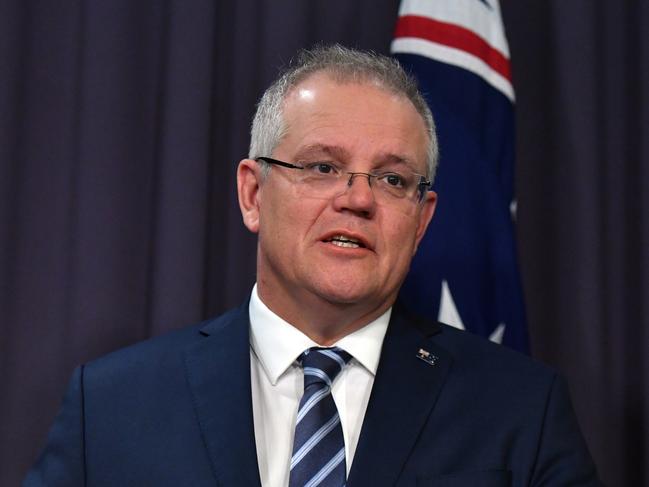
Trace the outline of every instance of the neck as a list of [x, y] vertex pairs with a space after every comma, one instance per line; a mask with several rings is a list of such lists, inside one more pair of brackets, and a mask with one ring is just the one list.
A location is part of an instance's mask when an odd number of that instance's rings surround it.
[[260, 299], [269, 309], [317, 343], [323, 346], [331, 346], [344, 337], [356, 331], [376, 319], [388, 310], [395, 300], [389, 299], [379, 303], [340, 303], [328, 301], [322, 297], [307, 293], [298, 297], [270, 292], [269, 286], [260, 279], [257, 283], [257, 291]]

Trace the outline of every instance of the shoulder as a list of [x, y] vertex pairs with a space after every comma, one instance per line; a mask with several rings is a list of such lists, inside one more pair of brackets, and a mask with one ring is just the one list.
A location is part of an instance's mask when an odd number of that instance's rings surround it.
[[555, 371], [546, 365], [526, 355], [499, 344], [494, 343], [484, 338], [463, 330], [459, 330], [444, 324], [439, 324], [439, 332], [433, 337], [434, 341], [442, 347], [452, 356], [455, 368], [465, 372], [474, 370], [484, 374], [500, 374], [518, 376], [524, 376], [535, 375], [547, 377], [555, 375]]
[[555, 383], [562, 381], [557, 372], [548, 366], [526, 355], [466, 331], [440, 323], [435, 320], [414, 314], [399, 305], [397, 316], [428, 338], [428, 342], [440, 359], [445, 361], [449, 364], [448, 377], [454, 383], [473, 391], [483, 391], [492, 396], [508, 397], [517, 392], [521, 395], [541, 400], [544, 395], [549, 394]]
[[550, 367], [528, 356], [465, 331], [456, 329], [446, 325], [440, 325], [439, 332], [431, 339], [445, 353], [450, 364], [445, 387], [445, 396], [463, 404], [465, 408], [470, 404], [479, 404], [481, 416], [496, 424], [502, 424], [503, 416], [514, 425], [536, 425], [538, 433], [543, 430], [549, 405], [554, 402], [560, 403], [562, 407], [571, 407], [567, 385], [562, 377]]
[[[430, 451], [434, 452], [440, 470], [454, 471], [458, 468], [457, 458], [464, 458], [464, 470], [480, 470], [500, 465], [511, 473], [513, 484], [519, 485], [577, 485], [598, 485], [594, 468], [574, 414], [565, 382], [555, 370], [529, 357], [470, 333], [428, 320], [411, 316], [405, 321], [425, 336], [429, 351], [437, 356], [435, 367], [431, 367], [431, 376], [436, 375], [441, 386], [435, 401], [434, 411], [421, 437], [429, 438], [431, 447], [422, 450], [422, 458], [429, 458]], [[444, 448], [436, 449], [436, 441], [444, 437]]]

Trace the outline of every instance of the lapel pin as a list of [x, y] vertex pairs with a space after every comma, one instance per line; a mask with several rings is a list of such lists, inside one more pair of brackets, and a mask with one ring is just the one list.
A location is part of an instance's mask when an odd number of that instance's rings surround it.
[[438, 357], [432, 354], [426, 350], [420, 348], [417, 353], [416, 355], [417, 357], [430, 365], [436, 365], [437, 361], [438, 361]]

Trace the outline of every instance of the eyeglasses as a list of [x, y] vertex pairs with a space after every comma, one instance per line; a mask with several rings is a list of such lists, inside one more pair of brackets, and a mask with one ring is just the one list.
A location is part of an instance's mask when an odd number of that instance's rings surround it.
[[346, 171], [333, 162], [315, 162], [298, 165], [266, 157], [257, 157], [256, 161], [298, 170], [296, 182], [308, 190], [311, 196], [327, 198], [343, 193], [347, 187], [351, 187], [355, 176], [367, 176], [369, 186], [374, 190], [375, 198], [388, 204], [400, 200], [407, 202], [421, 202], [431, 183], [425, 176], [413, 172], [405, 168], [399, 171], [390, 171], [356, 172]]

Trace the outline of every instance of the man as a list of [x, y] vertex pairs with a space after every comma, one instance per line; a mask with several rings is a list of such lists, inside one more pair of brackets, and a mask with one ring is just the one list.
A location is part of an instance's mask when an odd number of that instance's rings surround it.
[[249, 303], [216, 319], [122, 350], [77, 369], [43, 455], [26, 480], [25, 485], [108, 486], [126, 485], [323, 486], [441, 485], [448, 486], [598, 485], [595, 472], [573, 415], [565, 387], [556, 374], [520, 355], [443, 325], [410, 316], [394, 302], [417, 247], [435, 210], [436, 196], [429, 188], [436, 168], [437, 144], [431, 114], [412, 80], [391, 59], [333, 46], [307, 52], [265, 92], [253, 121], [250, 156], [238, 165], [238, 196], [245, 226], [258, 235], [257, 278]]

